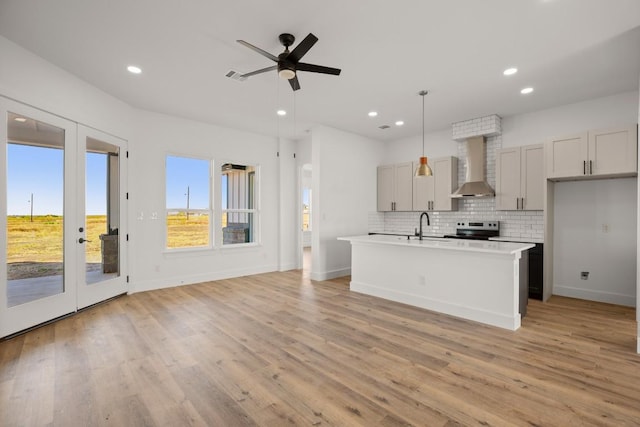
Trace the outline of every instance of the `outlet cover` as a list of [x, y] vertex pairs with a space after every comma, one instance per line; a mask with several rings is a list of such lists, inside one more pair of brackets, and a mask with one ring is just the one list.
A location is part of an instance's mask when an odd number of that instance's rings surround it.
[[583, 280], [587, 280], [589, 276], [589, 272], [587, 272], [583, 271], [582, 273], [581, 271], [580, 278]]

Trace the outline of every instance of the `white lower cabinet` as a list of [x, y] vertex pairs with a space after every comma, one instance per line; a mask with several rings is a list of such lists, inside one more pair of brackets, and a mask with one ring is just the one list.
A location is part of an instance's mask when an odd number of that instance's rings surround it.
[[501, 149], [496, 152], [496, 210], [543, 210], [544, 202], [543, 197], [544, 179], [544, 148], [542, 144]]
[[[458, 164], [456, 157], [446, 157], [429, 160], [429, 164], [433, 172], [433, 176], [415, 178], [413, 186], [413, 211], [453, 211], [457, 210], [457, 199], [452, 199], [450, 196], [457, 187]], [[418, 163], [414, 163], [413, 167], [417, 169]]]

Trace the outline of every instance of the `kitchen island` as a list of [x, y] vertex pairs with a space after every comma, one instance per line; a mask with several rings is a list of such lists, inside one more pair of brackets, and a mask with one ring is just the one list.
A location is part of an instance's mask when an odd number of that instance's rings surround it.
[[479, 240], [428, 238], [421, 240], [405, 237], [381, 235], [340, 237], [338, 240], [349, 241], [352, 247], [351, 290], [515, 331], [520, 327], [521, 315], [526, 307], [527, 279], [527, 252], [534, 244]]

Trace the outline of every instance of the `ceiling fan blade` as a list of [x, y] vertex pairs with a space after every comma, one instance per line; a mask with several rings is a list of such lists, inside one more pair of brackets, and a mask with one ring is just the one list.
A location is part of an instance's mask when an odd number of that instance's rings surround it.
[[261, 69], [251, 72], [242, 75], [239, 77], [243, 77], [245, 78], [253, 76], [259, 74], [275, 70], [277, 69], [277, 65], [273, 65], [275, 66], [272, 66]]
[[297, 75], [294, 78], [289, 80], [289, 82], [294, 92], [300, 89], [300, 86]]
[[296, 66], [296, 70], [300, 71], [304, 71], [320, 73], [327, 74], [336, 75], [340, 75], [341, 69], [334, 68], [317, 65], [313, 64], [303, 63], [298, 63]]
[[245, 46], [262, 55], [270, 59], [275, 62], [277, 62], [278, 58], [270, 53], [263, 50], [243, 40], [237, 40], [237, 42]]
[[295, 63], [297, 63], [313, 46], [318, 40], [316, 36], [311, 33], [302, 40], [287, 57], [287, 59]]

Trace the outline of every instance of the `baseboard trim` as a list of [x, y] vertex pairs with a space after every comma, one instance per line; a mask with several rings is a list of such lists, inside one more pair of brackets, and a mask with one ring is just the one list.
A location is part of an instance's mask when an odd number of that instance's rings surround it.
[[316, 272], [312, 271], [310, 275], [311, 280], [318, 281], [330, 280], [335, 278], [347, 276], [351, 275], [351, 267], [347, 268], [339, 269], [328, 271], [320, 272]]
[[265, 273], [273, 272], [279, 270], [274, 266], [270, 265], [246, 269], [240, 269], [228, 270], [189, 276], [183, 276], [141, 281], [136, 281], [134, 276], [129, 291], [130, 294], [140, 292], [161, 289], [180, 286], [206, 282], [220, 280]]
[[636, 296], [613, 293], [596, 290], [591, 290], [559, 285], [555, 284], [553, 287], [553, 294], [555, 295], [567, 297], [587, 300], [613, 304], [634, 307], [636, 306]]

